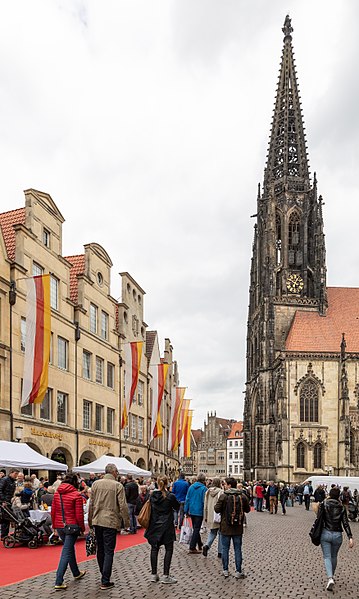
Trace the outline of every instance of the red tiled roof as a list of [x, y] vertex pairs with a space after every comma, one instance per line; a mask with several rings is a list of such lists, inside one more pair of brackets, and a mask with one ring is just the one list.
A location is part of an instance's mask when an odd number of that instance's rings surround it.
[[152, 353], [157, 333], [157, 331], [146, 331], [146, 349], [145, 353], [148, 358], [151, 358]]
[[16, 238], [15, 231], [13, 227], [17, 224], [25, 224], [25, 208], [20, 208], [8, 212], [0, 213], [0, 224], [3, 236], [8, 257], [11, 261], [15, 261], [15, 250]]
[[[244, 422], [241, 421], [233, 423], [228, 439], [237, 438], [242, 435], [243, 429], [243, 423]], [[239, 435], [237, 434], [236, 436], [236, 432], [240, 434]]]
[[286, 350], [301, 352], [340, 352], [340, 346], [342, 338], [342, 333], [345, 333], [346, 347], [346, 352], [359, 352], [359, 288], [328, 287], [328, 309], [325, 316], [320, 316], [318, 312], [311, 312], [297, 309], [286, 342]]
[[70, 271], [70, 299], [76, 304], [78, 300], [78, 281], [77, 276], [83, 274], [85, 269], [85, 255], [84, 254], [80, 255], [68, 256], [65, 259], [73, 265]]
[[192, 432], [191, 430], [194, 439], [197, 445], [201, 440], [202, 435], [203, 433], [201, 429], [192, 429]]

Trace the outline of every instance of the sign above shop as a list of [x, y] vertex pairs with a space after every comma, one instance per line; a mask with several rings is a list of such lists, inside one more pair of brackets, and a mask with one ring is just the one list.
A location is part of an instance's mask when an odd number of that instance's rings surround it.
[[96, 439], [91, 439], [90, 437], [89, 442], [89, 444], [92, 445], [94, 445], [102, 447], [110, 448], [110, 443], [105, 441]]
[[39, 429], [31, 428], [31, 434], [35, 436], [39, 436], [57, 439], [61, 441], [63, 439], [63, 435], [60, 433], [53, 432]]

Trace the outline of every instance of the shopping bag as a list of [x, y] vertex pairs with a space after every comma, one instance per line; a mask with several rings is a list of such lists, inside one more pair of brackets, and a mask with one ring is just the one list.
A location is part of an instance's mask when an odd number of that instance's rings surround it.
[[193, 532], [193, 530], [188, 518], [185, 517], [183, 524], [181, 528], [179, 543], [189, 544], [191, 540]]
[[97, 546], [96, 538], [94, 530], [90, 530], [86, 537], [86, 542], [85, 540], [86, 546], [86, 553], [87, 557], [96, 554]]
[[214, 511], [213, 516], [213, 522], [216, 523], [220, 523], [221, 521], [221, 513], [218, 513]]
[[151, 506], [150, 499], [148, 499], [144, 504], [137, 518], [138, 522], [141, 526], [147, 530], [149, 526], [150, 522], [151, 512]]

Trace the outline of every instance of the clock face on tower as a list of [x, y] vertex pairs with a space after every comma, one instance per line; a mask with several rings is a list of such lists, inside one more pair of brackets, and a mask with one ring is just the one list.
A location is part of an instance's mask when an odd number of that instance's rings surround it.
[[286, 284], [287, 288], [290, 293], [299, 293], [302, 291], [304, 283], [302, 277], [298, 274], [292, 273], [287, 277], [287, 281]]

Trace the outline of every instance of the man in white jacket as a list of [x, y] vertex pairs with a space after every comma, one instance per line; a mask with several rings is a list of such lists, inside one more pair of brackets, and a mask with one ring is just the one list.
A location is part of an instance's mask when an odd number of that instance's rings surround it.
[[219, 531], [220, 523], [220, 515], [214, 512], [214, 506], [217, 502], [219, 497], [223, 492], [221, 485], [221, 480], [218, 478], [214, 478], [210, 487], [205, 494], [204, 509], [204, 521], [206, 525], [210, 530], [206, 544], [202, 547], [202, 552], [205, 557], [207, 557], [208, 552], [218, 533], [218, 558], [221, 558], [221, 535]]

